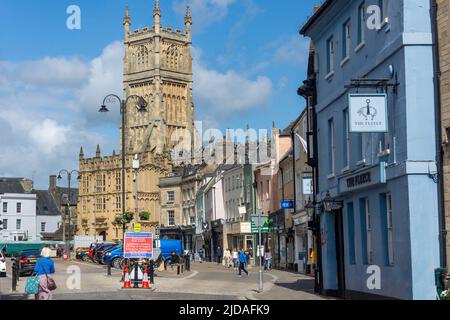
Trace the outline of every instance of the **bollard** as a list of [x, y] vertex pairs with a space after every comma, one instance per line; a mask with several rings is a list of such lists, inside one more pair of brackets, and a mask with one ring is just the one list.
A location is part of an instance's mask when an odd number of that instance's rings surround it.
[[17, 259], [15, 262], [16, 278], [16, 282], [17, 284], [20, 280], [20, 267], [19, 262]]
[[184, 264], [181, 264], [181, 273], [184, 273]]
[[121, 278], [120, 282], [124, 282], [126, 270], [126, 266], [125, 262], [123, 262], [122, 267], [123, 272], [122, 275], [122, 280]]
[[12, 291], [15, 292], [17, 291], [17, 276], [16, 267], [16, 263], [14, 262], [12, 266]]
[[177, 267], [177, 275], [180, 275], [180, 264], [178, 264]]
[[186, 262], [187, 262], [186, 269], [186, 271], [190, 271], [191, 258], [190, 254], [189, 256]]
[[150, 261], [149, 272], [150, 284], [154, 284], [154, 261], [152, 260]]
[[139, 288], [138, 279], [138, 270], [139, 266], [137, 260], [134, 265], [135, 265], [134, 272], [134, 284], [133, 288], [137, 289]]
[[111, 264], [110, 262], [107, 266], [107, 276], [111, 276]]

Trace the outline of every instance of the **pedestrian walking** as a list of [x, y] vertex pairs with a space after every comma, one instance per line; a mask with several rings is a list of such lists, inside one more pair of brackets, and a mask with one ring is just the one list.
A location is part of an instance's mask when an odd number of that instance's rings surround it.
[[238, 269], [238, 260], [239, 254], [237, 249], [235, 248], [232, 253], [233, 265], [234, 271], [237, 271]]
[[269, 249], [265, 252], [264, 259], [264, 270], [271, 270], [272, 262], [272, 255]]
[[230, 268], [232, 264], [232, 255], [230, 249], [227, 249], [225, 252], [225, 264], [226, 268]]
[[35, 267], [34, 272], [39, 278], [39, 290], [35, 297], [36, 300], [53, 300], [53, 292], [56, 288], [56, 285], [54, 281], [48, 274], [55, 274], [54, 261], [50, 258], [51, 252], [48, 247], [44, 247], [41, 252], [41, 257], [37, 261]]
[[249, 276], [249, 272], [245, 269], [245, 266], [247, 262], [247, 258], [248, 259], [244, 251], [242, 249], [239, 254], [239, 277], [243, 276], [242, 275], [242, 271], [244, 271], [245, 272], [247, 276]]
[[220, 246], [218, 246], [216, 251], [217, 263], [220, 264], [222, 263], [222, 254], [223, 254], [222, 250]]

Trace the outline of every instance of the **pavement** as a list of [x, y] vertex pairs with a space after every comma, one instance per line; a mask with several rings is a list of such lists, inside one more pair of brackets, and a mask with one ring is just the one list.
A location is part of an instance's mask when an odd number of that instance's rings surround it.
[[[120, 281], [122, 274], [120, 270], [112, 270], [112, 276], [107, 276], [107, 268], [101, 265], [76, 261], [63, 261], [56, 258], [55, 263], [56, 274], [52, 275], [58, 287], [54, 294], [54, 300], [321, 300], [326, 298], [317, 296], [313, 292], [313, 279], [298, 274], [275, 270], [264, 273], [264, 289], [263, 293], [258, 293], [258, 267], [247, 267], [251, 275], [239, 277], [233, 269], [227, 269], [215, 263], [191, 263], [191, 271], [177, 275], [175, 270], [159, 273], [155, 276], [155, 285], [151, 285], [151, 290], [139, 289], [123, 289]], [[17, 292], [11, 292], [11, 273], [8, 269], [8, 278], [0, 278], [0, 300], [25, 300], [34, 298], [23, 293], [26, 278], [22, 277], [18, 284]]]

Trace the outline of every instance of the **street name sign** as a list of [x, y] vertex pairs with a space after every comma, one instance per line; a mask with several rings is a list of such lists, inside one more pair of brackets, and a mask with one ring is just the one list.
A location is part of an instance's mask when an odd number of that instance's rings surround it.
[[153, 259], [153, 233], [138, 233], [132, 232], [134, 233], [125, 233], [124, 242], [124, 258], [135, 259]]
[[283, 200], [281, 203], [281, 208], [284, 209], [294, 209], [294, 201], [292, 200]]

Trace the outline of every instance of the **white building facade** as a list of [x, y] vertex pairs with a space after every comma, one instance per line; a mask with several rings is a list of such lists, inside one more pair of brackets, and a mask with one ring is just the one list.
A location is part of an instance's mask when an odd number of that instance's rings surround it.
[[14, 193], [5, 193], [0, 195], [0, 221], [2, 221], [2, 229], [0, 232], [0, 241], [33, 241], [37, 240], [36, 219], [36, 194]]

